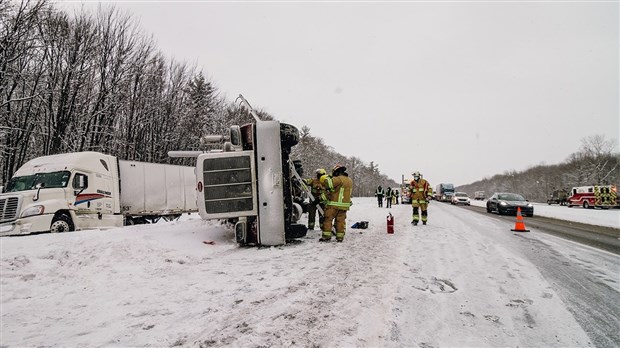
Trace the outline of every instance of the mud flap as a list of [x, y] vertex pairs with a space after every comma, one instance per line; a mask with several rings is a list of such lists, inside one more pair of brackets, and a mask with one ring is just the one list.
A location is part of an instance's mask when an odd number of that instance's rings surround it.
[[292, 239], [301, 238], [305, 237], [307, 234], [307, 228], [305, 225], [301, 224], [290, 224], [286, 230], [285, 234], [285, 238], [288, 240]]

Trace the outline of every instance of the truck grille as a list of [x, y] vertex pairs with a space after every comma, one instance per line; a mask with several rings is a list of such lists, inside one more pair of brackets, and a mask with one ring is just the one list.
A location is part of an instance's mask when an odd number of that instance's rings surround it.
[[5, 198], [0, 198], [0, 223], [5, 222], [12, 221], [17, 219], [17, 215], [19, 203], [19, 197], [7, 197]]
[[204, 171], [203, 175], [204, 189], [205, 209], [208, 214], [215, 214], [252, 211], [254, 208], [251, 159], [248, 154], [247, 156], [224, 157], [208, 158], [204, 159], [203, 166]]

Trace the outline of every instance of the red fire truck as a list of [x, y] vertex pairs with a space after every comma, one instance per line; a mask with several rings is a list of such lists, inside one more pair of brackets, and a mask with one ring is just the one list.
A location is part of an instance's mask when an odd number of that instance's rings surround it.
[[614, 185], [596, 185], [590, 186], [573, 187], [567, 199], [567, 203], [568, 207], [577, 206], [581, 206], [584, 208], [617, 208], [619, 204], [617, 194], [617, 187]]

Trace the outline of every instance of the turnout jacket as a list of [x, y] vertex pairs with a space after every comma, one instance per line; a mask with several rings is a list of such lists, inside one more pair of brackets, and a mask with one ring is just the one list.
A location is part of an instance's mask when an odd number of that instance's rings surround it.
[[417, 181], [413, 180], [410, 183], [410, 192], [411, 204], [416, 203], [421, 204], [428, 203], [427, 197], [432, 196], [432, 189], [429, 183], [425, 179], [421, 178]]
[[317, 199], [321, 202], [323, 202], [327, 200], [327, 198], [324, 192], [325, 190], [323, 185], [320, 181], [320, 179], [314, 178], [310, 178], [305, 180], [306, 184], [310, 186], [310, 190], [315, 199]]
[[320, 179], [327, 191], [327, 200], [326, 206], [332, 206], [340, 210], [349, 210], [351, 203], [351, 198], [353, 182], [348, 176], [344, 175], [333, 177], [325, 175]]

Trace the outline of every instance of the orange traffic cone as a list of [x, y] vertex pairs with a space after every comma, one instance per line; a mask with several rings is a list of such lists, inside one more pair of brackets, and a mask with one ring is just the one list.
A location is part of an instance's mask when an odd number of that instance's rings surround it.
[[523, 221], [523, 217], [522, 216], [520, 207], [518, 207], [516, 219], [515, 228], [513, 229], [511, 229], [511, 231], [522, 232], [529, 232], [529, 230], [527, 230]]

